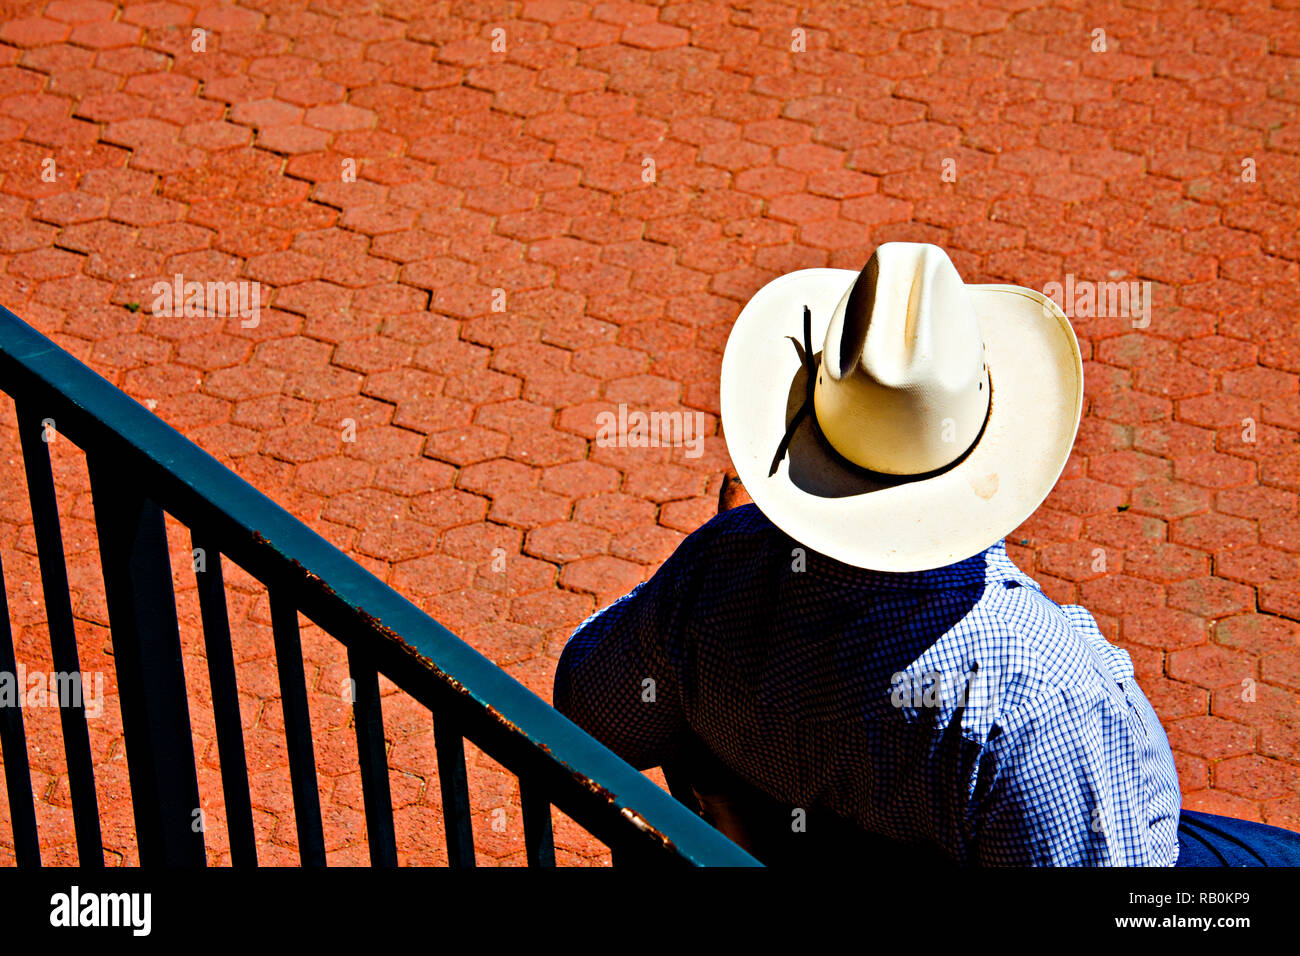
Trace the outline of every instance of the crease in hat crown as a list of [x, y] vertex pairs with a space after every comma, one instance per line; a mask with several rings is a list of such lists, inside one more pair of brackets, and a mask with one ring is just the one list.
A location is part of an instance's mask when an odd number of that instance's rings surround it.
[[971, 448], [982, 430], [989, 408], [991, 389], [978, 320], [961, 277], [944, 250], [928, 243], [891, 242], [880, 245], [835, 308], [826, 335], [814, 393], [814, 406], [819, 428], [837, 453], [860, 468], [893, 475], [919, 475], [949, 466]]

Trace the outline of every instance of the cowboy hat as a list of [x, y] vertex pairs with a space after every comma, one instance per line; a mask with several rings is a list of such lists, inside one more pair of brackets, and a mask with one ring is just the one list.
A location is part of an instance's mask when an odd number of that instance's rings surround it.
[[1051, 299], [1033, 290], [1011, 285], [965, 285], [944, 250], [930, 244], [894, 242], [879, 246], [862, 271], [822, 268], [800, 270], [770, 281], [745, 305], [728, 338], [721, 369], [721, 414], [727, 445], [738, 475], [757, 506], [774, 524], [805, 546], [849, 565], [900, 573], [941, 567], [977, 555], [1020, 525], [1045, 499], [1066, 465], [1082, 410], [1083, 376], [1079, 345], [1065, 315]]

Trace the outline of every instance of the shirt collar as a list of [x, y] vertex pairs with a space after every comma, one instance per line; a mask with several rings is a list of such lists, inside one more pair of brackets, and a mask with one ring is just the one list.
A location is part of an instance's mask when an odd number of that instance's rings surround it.
[[808, 569], [821, 577], [849, 587], [871, 589], [933, 590], [960, 587], [985, 586], [993, 581], [1037, 588], [1037, 584], [1014, 564], [1006, 553], [1004, 540], [998, 540], [986, 550], [966, 559], [944, 567], [914, 572], [890, 572], [864, 569], [845, 564], [820, 553], [808, 550]]

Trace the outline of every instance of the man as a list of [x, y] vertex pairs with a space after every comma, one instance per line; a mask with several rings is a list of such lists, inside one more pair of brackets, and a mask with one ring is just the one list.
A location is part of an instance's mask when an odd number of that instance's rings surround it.
[[[721, 378], [722, 422], [739, 481], [724, 481], [720, 514], [686, 539], [650, 580], [579, 626], [566, 647], [555, 678], [555, 706], [639, 769], [663, 765], [671, 783], [686, 774], [707, 818], [765, 862], [804, 862], [867, 854], [966, 865], [1171, 865], [1187, 861], [1295, 862], [1296, 834], [1184, 812], [1169, 744], [1124, 652], [1107, 643], [1084, 607], [1056, 605], [1008, 559], [1002, 539], [1039, 507], [1066, 465], [1082, 409], [1082, 365], [1076, 337], [1063, 313], [1042, 294], [1009, 285], [965, 286], [944, 251], [928, 244], [888, 243], [877, 249], [863, 271], [805, 269], [770, 282], [745, 306], [726, 345]], [[747, 492], [754, 503], [728, 507]]]

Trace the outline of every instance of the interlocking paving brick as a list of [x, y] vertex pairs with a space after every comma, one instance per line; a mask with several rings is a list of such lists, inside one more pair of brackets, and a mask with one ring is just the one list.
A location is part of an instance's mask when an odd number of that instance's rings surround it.
[[[734, 317], [752, 293], [785, 270], [860, 266], [877, 243], [900, 239], [944, 245], [968, 282], [1078, 282], [1098, 295], [1068, 303], [1086, 365], [1085, 412], [1069, 467], [1043, 507], [1008, 538], [1008, 551], [1056, 600], [1082, 602], [1126, 651], [1170, 734], [1187, 806], [1300, 828], [1300, 509], [1300, 333], [1292, 301], [1300, 273], [1299, 70], [1292, 14], [1282, 7], [1116, 8], [1104, 52], [1093, 52], [1083, 14], [994, 2], [895, 5], [866, 19], [852, 7], [534, 0], [434, 19], [411, 3], [358, 12], [345, 5], [19, 0], [0, 33], [0, 300], [454, 629], [545, 699], [564, 638], [585, 615], [646, 577], [712, 512], [726, 453], [718, 422], [718, 362]], [[109, 863], [137, 862], [85, 467], [54, 445], [82, 660], [108, 672], [109, 707], [91, 727]], [[297, 862], [265, 589], [233, 566], [226, 571], [262, 863]], [[331, 864], [366, 864], [363, 805], [343, 694], [344, 649], [309, 628], [303, 635]], [[446, 864], [432, 737], [424, 710], [385, 682], [385, 715], [401, 862]], [[20, 656], [49, 663], [30, 519], [20, 494], [0, 499], [0, 542]], [[470, 746], [476, 841], [482, 860], [514, 866], [523, 860], [517, 783]], [[28, 726], [45, 860], [76, 863], [57, 720]], [[262, 282], [260, 317], [154, 315], [152, 285], [179, 273], [192, 280]], [[704, 447], [610, 447], [599, 423], [620, 409], [702, 416]], [[210, 709], [199, 679], [192, 713], [212, 863], [229, 863]], [[185, 534], [175, 536], [173, 556], [187, 655], [203, 656]], [[556, 811], [557, 855], [564, 864], [608, 865], [609, 852]], [[1149, 283], [1149, 316], [1097, 309], [1121, 283]], [[5, 488], [21, 488], [12, 413], [0, 410]], [[0, 822], [0, 861], [12, 860], [7, 826]], [[206, 51], [191, 50], [191, 28], [206, 30]]]

